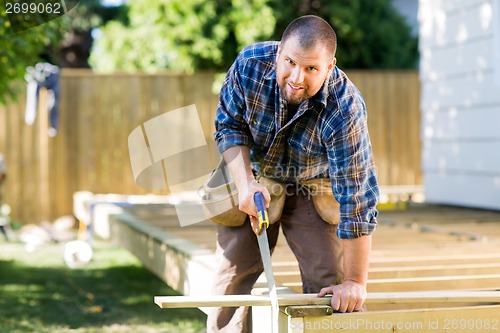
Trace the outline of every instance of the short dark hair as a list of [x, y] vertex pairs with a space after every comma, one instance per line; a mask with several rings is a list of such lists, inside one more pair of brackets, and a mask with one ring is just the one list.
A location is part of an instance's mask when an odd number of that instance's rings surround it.
[[298, 42], [303, 49], [313, 47], [318, 43], [326, 47], [328, 51], [332, 54], [332, 58], [335, 56], [337, 41], [336, 33], [330, 24], [322, 18], [314, 15], [306, 15], [298, 18], [291, 22], [285, 30], [282, 36], [281, 43], [285, 44], [288, 39], [292, 37], [298, 37]]

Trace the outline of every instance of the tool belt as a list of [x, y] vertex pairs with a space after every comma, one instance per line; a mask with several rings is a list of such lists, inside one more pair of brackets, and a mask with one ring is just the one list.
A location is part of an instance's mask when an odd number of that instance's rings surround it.
[[[227, 226], [242, 226], [248, 216], [243, 212], [239, 210], [239, 203], [238, 192], [233, 178], [223, 159], [200, 189], [201, 194], [203, 211], [207, 219], [216, 224]], [[338, 224], [340, 219], [339, 205], [333, 195], [331, 183], [329, 178], [318, 178], [299, 182], [300, 185], [306, 188], [313, 201], [314, 207], [323, 220], [331, 224]], [[266, 188], [270, 194], [271, 198], [270, 205], [268, 209], [269, 219], [271, 225], [281, 218], [286, 196], [286, 184], [281, 183], [266, 177], [259, 175], [255, 179]]]
[[[247, 217], [246, 213], [239, 210], [239, 201], [237, 188], [229, 170], [223, 159], [200, 189], [202, 201], [202, 207], [206, 218], [216, 224], [227, 226], [241, 226], [245, 221]], [[270, 194], [271, 198], [270, 207], [268, 208], [269, 222], [272, 224], [280, 219], [285, 200], [285, 189], [284, 185], [271, 179], [260, 176], [255, 177], [259, 183], [266, 187]]]
[[315, 179], [301, 181], [298, 183], [308, 189], [309, 194], [312, 198], [313, 203], [316, 210], [323, 220], [329, 223], [335, 225], [340, 222], [340, 206], [333, 194], [331, 182], [330, 178], [319, 178]]

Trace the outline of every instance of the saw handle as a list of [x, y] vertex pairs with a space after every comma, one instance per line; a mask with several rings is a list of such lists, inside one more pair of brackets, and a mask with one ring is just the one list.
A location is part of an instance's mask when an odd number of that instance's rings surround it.
[[258, 213], [259, 230], [260, 229], [267, 229], [269, 226], [269, 222], [268, 213], [266, 207], [265, 200], [264, 196], [262, 192], [256, 192], [254, 195], [254, 200]]

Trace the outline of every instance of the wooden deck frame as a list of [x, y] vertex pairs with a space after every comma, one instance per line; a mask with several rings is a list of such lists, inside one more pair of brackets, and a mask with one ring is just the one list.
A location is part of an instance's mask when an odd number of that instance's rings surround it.
[[[279, 295], [278, 301], [280, 306], [279, 329], [279, 333], [336, 332], [334, 331], [365, 333], [404, 332], [500, 332], [500, 291], [442, 291], [436, 292], [376, 293], [370, 293], [365, 304], [380, 304], [395, 303], [399, 304], [424, 303], [437, 303], [442, 307], [383, 311], [375, 311], [341, 314], [334, 314], [330, 305], [330, 297], [319, 298], [314, 294]], [[254, 321], [254, 332], [269, 332], [270, 328], [269, 307], [271, 303], [269, 297], [263, 296], [241, 295], [220, 296], [192, 297], [177, 296], [155, 297], [155, 303], [162, 308], [216, 307], [251, 306], [254, 314], [259, 320]], [[452, 306], [461, 303], [469, 303], [473, 306]]]
[[[422, 292], [395, 292], [369, 293], [367, 298], [365, 304], [369, 305], [376, 304], [388, 304], [431, 303], [431, 302], [449, 305], [453, 305], [453, 303], [475, 303], [479, 304], [492, 303], [500, 303], [500, 291], [471, 291], [450, 290], [446, 291]], [[202, 306], [207, 307], [226, 307], [249, 306], [270, 306], [271, 302], [269, 296], [249, 295], [224, 295], [218, 296], [209, 295], [205, 296], [158, 296], [154, 297], [154, 302], [161, 308], [194, 308]], [[330, 305], [331, 300], [331, 296], [319, 297], [315, 294], [280, 294], [278, 297], [278, 303], [281, 307], [292, 306], [315, 306]]]
[[[406, 329], [404, 324], [412, 321], [422, 323], [424, 332], [471, 332], [471, 330], [445, 329], [445, 324], [458, 325], [465, 319], [495, 325], [494, 320], [500, 317], [498, 293], [492, 293], [492, 289], [499, 290], [500, 273], [498, 269], [500, 238], [494, 232], [492, 237], [473, 239], [434, 229], [424, 230], [411, 224], [383, 224], [386, 232], [374, 240], [376, 247], [370, 269], [379, 275], [369, 277], [369, 312], [349, 314], [331, 314], [327, 298], [316, 300], [319, 304], [281, 304], [280, 332], [293, 333], [332, 331], [322, 329], [321, 325], [345, 325], [344, 322], [363, 321], [369, 325], [379, 325], [383, 319], [388, 325], [375, 330], [371, 327], [342, 330], [342, 332], [418, 332]], [[99, 202], [100, 216], [105, 216], [109, 225], [109, 235], [141, 260], [145, 266], [173, 288], [188, 297], [199, 296], [206, 297], [209, 291], [207, 287], [215, 264], [212, 250], [206, 248], [207, 240], [203, 238], [202, 228], [186, 229], [160, 228], [143, 220], [110, 203]], [[260, 321], [254, 323], [254, 332], [266, 332], [270, 326], [269, 307], [266, 302], [267, 296], [253, 295], [252, 311]], [[277, 259], [276, 274], [293, 277], [297, 267], [293, 260], [289, 261], [279, 251], [272, 259]], [[414, 232], [411, 242], [393, 242], [394, 237], [402, 230]], [[281, 288], [282, 292], [293, 294], [289, 296], [280, 293], [280, 297], [310, 297], [298, 295], [292, 278], [288, 288]], [[427, 293], [427, 290], [452, 289], [462, 289], [462, 291], [450, 291], [455, 297], [439, 300], [440, 291]], [[459, 299], [460, 292], [477, 288], [490, 290], [481, 290], [480, 299], [472, 299], [472, 293], [461, 294], [467, 298]], [[210, 308], [202, 303], [195, 304], [204, 311], [208, 312]], [[454, 246], [462, 248], [464, 253], [453, 253]], [[264, 279], [257, 283], [257, 289], [265, 286]], [[429, 247], [419, 243], [420, 239], [429, 241]], [[417, 291], [414, 295], [403, 292], [409, 289]], [[404, 318], [403, 326], [399, 326], [398, 318]], [[428, 274], [424, 270], [441, 274]], [[419, 223], [421, 217], [413, 218]], [[491, 223], [486, 230], [491, 231]], [[500, 332], [492, 329], [487, 332]], [[490, 219], [487, 215], [481, 219]]]

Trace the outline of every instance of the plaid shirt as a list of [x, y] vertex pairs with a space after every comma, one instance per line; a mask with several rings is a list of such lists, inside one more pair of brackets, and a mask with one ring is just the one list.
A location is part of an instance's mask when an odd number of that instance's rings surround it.
[[355, 238], [372, 233], [376, 227], [378, 188], [367, 125], [367, 116], [365, 104], [359, 91], [341, 70], [335, 67], [331, 75], [317, 94], [301, 104], [295, 114], [289, 119], [287, 104], [280, 94], [276, 79], [276, 66], [277, 42], [265, 42], [248, 46], [240, 53], [228, 72], [219, 96], [219, 102], [215, 122], [216, 130], [215, 137], [220, 153], [233, 146], [241, 145], [250, 146], [250, 155], [253, 171], [286, 183], [322, 177], [330, 178], [334, 195], [340, 206], [340, 222], [338, 226], [337, 233], [340, 238]]

